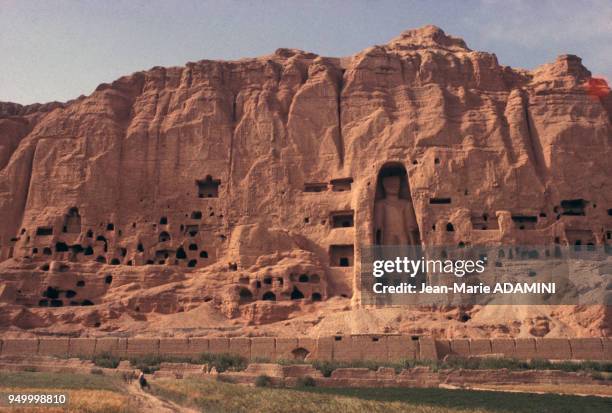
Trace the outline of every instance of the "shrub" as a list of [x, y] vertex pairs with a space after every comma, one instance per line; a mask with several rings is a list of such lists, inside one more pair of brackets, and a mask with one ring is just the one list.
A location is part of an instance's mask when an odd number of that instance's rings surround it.
[[271, 386], [272, 382], [271, 378], [269, 376], [265, 375], [260, 375], [256, 377], [255, 382], [254, 382], [256, 387], [267, 387]]
[[297, 387], [315, 387], [316, 383], [315, 379], [309, 376], [305, 376], [307, 377], [302, 377], [298, 378], [296, 383]]
[[247, 359], [237, 355], [225, 353], [218, 354], [206, 353], [202, 353], [198, 359], [197, 362], [201, 364], [208, 364], [210, 368], [214, 367], [218, 372], [231, 371], [241, 371], [247, 368], [248, 363]]
[[548, 360], [542, 359], [532, 359], [528, 364], [530, 369], [542, 370], [546, 370], [555, 369], [555, 365]]
[[499, 369], [522, 370], [527, 369], [529, 363], [512, 358], [484, 358], [481, 359], [479, 368], [484, 369]]
[[217, 381], [227, 383], [232, 383], [232, 384], [236, 383], [236, 382], [235, 378], [225, 375], [221, 374], [216, 377], [216, 379]]
[[391, 366], [395, 368], [396, 373], [400, 373], [401, 369], [407, 369], [417, 367], [428, 367], [433, 371], [437, 371], [441, 366], [438, 360], [425, 359], [421, 360], [411, 359], [402, 359], [397, 363]]
[[120, 358], [109, 353], [103, 353], [96, 355], [92, 358], [94, 365], [105, 368], [110, 368], [115, 369], [119, 364]]
[[277, 359], [272, 362], [279, 364], [280, 365], [296, 365], [313, 364], [311, 363], [313, 362], [300, 359]]
[[332, 372], [337, 368], [337, 364], [333, 362], [327, 361], [319, 361], [315, 360], [313, 363], [313, 367], [320, 371], [323, 375], [325, 377], [330, 377]]
[[584, 367], [579, 363], [568, 361], [562, 361], [564, 362], [560, 362], [552, 364], [551, 368], [560, 370], [573, 372], [581, 370]]
[[610, 362], [602, 362], [586, 361], [588, 362], [583, 362], [584, 368], [596, 371], [606, 372], [608, 373], [612, 373], [612, 363]]
[[160, 363], [166, 359], [156, 355], [144, 355], [142, 356], [129, 357], [130, 365], [140, 370], [146, 374], [151, 374], [156, 371], [160, 369]]

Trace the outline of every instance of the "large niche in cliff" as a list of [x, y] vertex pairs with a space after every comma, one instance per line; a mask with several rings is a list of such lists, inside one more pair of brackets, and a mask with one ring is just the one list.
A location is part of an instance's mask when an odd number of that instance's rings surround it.
[[74, 207], [69, 210], [64, 219], [63, 232], [68, 233], [81, 233], [81, 217], [79, 213], [78, 208]]
[[390, 163], [384, 165], [378, 173], [374, 206], [374, 229], [373, 240], [376, 245], [420, 245], [420, 235], [412, 202], [407, 173], [405, 167], [399, 163]]
[[217, 179], [213, 179], [209, 174], [205, 179], [196, 181], [198, 189], [198, 198], [217, 198], [219, 195], [219, 188], [221, 181]]

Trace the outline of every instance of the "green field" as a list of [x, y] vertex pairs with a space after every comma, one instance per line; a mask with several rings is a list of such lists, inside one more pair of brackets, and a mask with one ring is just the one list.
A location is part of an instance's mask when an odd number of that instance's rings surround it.
[[323, 395], [339, 395], [357, 398], [363, 400], [382, 401], [386, 402], [393, 401], [405, 403], [415, 403], [426, 406], [475, 410], [479, 409], [492, 412], [533, 413], [540, 413], [553, 412], [557, 413], [568, 412], [607, 412], [612, 411], [612, 399], [608, 398], [587, 396], [588, 397], [550, 394], [511, 393], [505, 392], [464, 390], [401, 388], [387, 388], [383, 389], [367, 388], [311, 388], [307, 391]]
[[[257, 413], [306, 412], [338, 413], [379, 412], [448, 413], [487, 412], [528, 413], [543, 412], [612, 412], [612, 398], [571, 396], [552, 394], [538, 394], [464, 390], [402, 388], [332, 388], [304, 387], [292, 389], [286, 388], [254, 387], [207, 379], [165, 379], [151, 382], [152, 387], [150, 397], [159, 401], [172, 401], [178, 405], [205, 412]], [[57, 411], [106, 413], [110, 412], [134, 412], [152, 410], [142, 405], [143, 398], [136, 394], [118, 377], [98, 374], [44, 373], [30, 372], [4, 373], [0, 374], [0, 391], [67, 391], [70, 395], [70, 409]]]
[[261, 388], [204, 380], [189, 379], [180, 381], [176, 380], [163, 380], [153, 384], [153, 393], [181, 404], [195, 407], [207, 412], [343, 412], [408, 412], [439, 413], [462, 412], [510, 412], [514, 413], [527, 412], [601, 412], [612, 411], [612, 399], [607, 398], [498, 392], [462, 390], [399, 388], [320, 388], [312, 387], [296, 389]]

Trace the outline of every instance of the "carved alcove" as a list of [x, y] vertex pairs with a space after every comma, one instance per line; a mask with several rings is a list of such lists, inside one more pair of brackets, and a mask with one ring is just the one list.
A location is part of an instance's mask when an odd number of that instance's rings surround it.
[[420, 235], [412, 202], [407, 174], [405, 167], [399, 163], [391, 163], [383, 165], [378, 174], [374, 204], [374, 228], [373, 239], [375, 245], [420, 245]]

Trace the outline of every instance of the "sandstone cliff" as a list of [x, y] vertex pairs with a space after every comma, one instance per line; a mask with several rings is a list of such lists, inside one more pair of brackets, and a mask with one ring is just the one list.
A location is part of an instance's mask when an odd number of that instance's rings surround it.
[[531, 72], [500, 65], [494, 54], [470, 50], [464, 42], [430, 25], [345, 58], [330, 58], [298, 50], [278, 49], [273, 55], [236, 61], [200, 61], [181, 67], [155, 67], [99, 86], [91, 95], [62, 104], [30, 105], [0, 103], [0, 328], [6, 332], [81, 333], [188, 331], [228, 333], [307, 334], [402, 331], [443, 335], [608, 335], [609, 319], [604, 308], [499, 309], [359, 309], [359, 260], [362, 248], [375, 242], [374, 204], [382, 189], [381, 176], [400, 176], [400, 196], [413, 207], [419, 240], [425, 245], [570, 244], [612, 244], [612, 189], [610, 178], [612, 100], [608, 93], [592, 93], [592, 76], [576, 56], [566, 55]]

